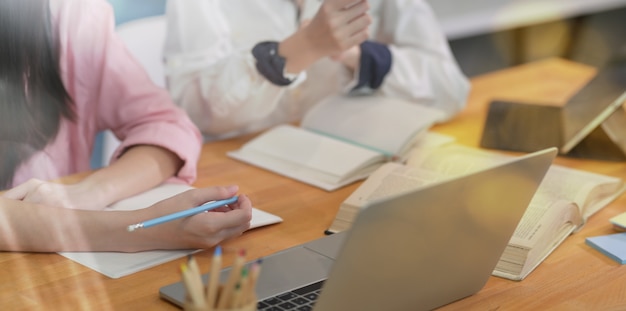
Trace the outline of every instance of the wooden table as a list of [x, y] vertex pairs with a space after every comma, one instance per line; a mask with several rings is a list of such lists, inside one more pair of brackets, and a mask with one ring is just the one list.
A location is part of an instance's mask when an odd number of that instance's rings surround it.
[[[584, 244], [584, 237], [613, 233], [607, 219], [626, 210], [625, 196], [592, 217], [583, 230], [570, 237], [529, 276], [521, 283], [492, 276], [482, 291], [475, 295], [446, 306], [441, 310], [517, 310], [521, 309], [600, 310], [626, 310], [626, 267], [622, 267]], [[176, 260], [120, 279], [111, 279], [56, 254], [0, 253], [0, 308], [4, 310], [36, 309], [91, 310], [177, 310], [174, 306], [160, 299], [157, 294], [160, 287], [180, 280], [179, 266], [185, 259]], [[224, 153], [238, 147], [250, 137], [205, 144], [199, 167], [199, 179], [195, 186], [239, 184], [242, 192], [248, 194], [257, 208], [276, 214], [284, 218], [284, 223], [250, 231], [238, 238], [223, 244], [226, 264], [230, 264], [237, 249], [245, 246], [250, 259], [268, 255], [277, 251], [323, 236], [323, 232], [331, 222], [341, 202], [356, 188], [355, 184], [330, 193], [227, 158]], [[477, 77], [472, 80], [473, 87], [467, 110], [447, 124], [436, 126], [434, 130], [457, 137], [458, 142], [472, 146], [478, 146], [484, 120], [486, 103], [495, 98], [563, 103], [595, 73], [593, 68], [557, 59], [551, 59]], [[556, 163], [614, 176], [626, 177], [626, 163], [617, 163], [557, 158]], [[203, 252], [196, 255], [203, 273], [208, 271], [209, 253]]]

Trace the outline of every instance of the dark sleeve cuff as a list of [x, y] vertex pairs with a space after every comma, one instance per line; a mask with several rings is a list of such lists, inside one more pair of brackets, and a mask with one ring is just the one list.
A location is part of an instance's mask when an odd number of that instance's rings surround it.
[[365, 41], [360, 45], [361, 53], [358, 82], [354, 89], [365, 87], [368, 87], [375, 90], [381, 86], [385, 77], [391, 69], [392, 57], [391, 52], [385, 44], [371, 41]]
[[278, 54], [278, 42], [272, 41], [264, 41], [255, 45], [252, 50], [252, 54], [256, 60], [256, 67], [260, 74], [272, 83], [279, 86], [286, 86], [292, 83], [294, 81], [284, 76], [284, 69], [286, 61], [285, 58]]

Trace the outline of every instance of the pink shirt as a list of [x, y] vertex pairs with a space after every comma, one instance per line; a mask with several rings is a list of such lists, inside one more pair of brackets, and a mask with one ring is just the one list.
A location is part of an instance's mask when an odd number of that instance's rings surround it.
[[102, 130], [111, 129], [122, 142], [113, 156], [113, 162], [124, 149], [136, 144], [146, 144], [160, 146], [177, 154], [185, 163], [176, 176], [181, 182], [192, 183], [196, 177], [196, 168], [202, 142], [200, 133], [184, 112], [173, 104], [168, 93], [163, 89], [154, 85], [139, 63], [130, 54], [114, 32], [113, 13], [109, 4], [103, 0], [50, 0], [53, 33], [58, 35], [60, 47], [60, 69], [65, 86], [74, 102], [77, 119], [75, 123], [64, 120], [56, 137], [43, 151], [37, 153], [19, 167], [13, 181], [13, 187], [32, 178], [48, 180], [75, 173], [90, 170], [90, 160], [96, 134]]

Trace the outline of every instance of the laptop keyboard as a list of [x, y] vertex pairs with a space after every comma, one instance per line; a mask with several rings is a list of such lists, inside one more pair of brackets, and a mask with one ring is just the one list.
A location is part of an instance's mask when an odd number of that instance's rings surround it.
[[271, 297], [259, 302], [257, 306], [258, 311], [280, 311], [287, 310], [306, 311], [313, 310], [313, 306], [319, 295], [324, 281], [320, 281], [285, 293], [284, 293]]

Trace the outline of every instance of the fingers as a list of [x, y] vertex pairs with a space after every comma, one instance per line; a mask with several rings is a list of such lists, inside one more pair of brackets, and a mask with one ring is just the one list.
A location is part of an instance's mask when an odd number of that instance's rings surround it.
[[240, 235], [244, 232], [249, 229], [252, 215], [252, 206], [248, 197], [244, 195], [240, 195], [237, 204], [229, 205], [234, 209], [223, 212], [218, 212], [214, 211], [207, 213], [203, 213], [190, 217], [188, 224], [188, 230], [192, 230], [199, 240], [203, 247], [210, 247], [224, 240]]
[[357, 4], [349, 8], [343, 10], [341, 17], [341, 21], [344, 23], [350, 23], [357, 19], [362, 17], [363, 16], [369, 16], [367, 13], [369, 9], [369, 5], [366, 1], [362, 1]]
[[341, 36], [345, 37], [344, 45], [349, 48], [358, 45], [364, 41], [369, 37], [367, 26], [369, 25], [371, 21], [368, 15], [366, 15], [361, 18], [351, 23], [346, 27], [342, 31]]
[[22, 200], [30, 193], [44, 183], [42, 180], [36, 179], [33, 178], [24, 183], [21, 184], [11, 189], [6, 191], [3, 195], [3, 197], [16, 200]]
[[251, 218], [251, 210], [243, 209], [237, 209], [228, 212], [222, 213], [208, 213], [203, 215], [209, 219], [205, 219], [207, 226], [212, 229], [209, 231], [215, 231], [215, 229], [219, 228], [217, 231], [243, 226], [247, 229], [249, 225]]
[[358, 45], [368, 38], [368, 27], [371, 23], [371, 17], [368, 13], [369, 5], [367, 1], [357, 1], [359, 2], [349, 1], [354, 4], [346, 8], [342, 6], [338, 9], [332, 7], [338, 5], [333, 2], [328, 2], [328, 6], [319, 9], [328, 17], [327, 23], [330, 28], [328, 34], [333, 42], [334, 53], [343, 51], [352, 47]]
[[365, 0], [335, 0], [331, 1], [326, 1], [325, 4], [326, 4], [330, 7], [336, 9], [349, 9], [354, 7], [355, 6], [360, 5], [368, 2]]
[[342, 22], [347, 25], [341, 29], [341, 36], [347, 38], [346, 44], [348, 47], [359, 44], [368, 38], [368, 27], [371, 23], [371, 16], [366, 12], [369, 10], [369, 6], [365, 1], [346, 11], [346, 14], [342, 16], [343, 20]]
[[230, 186], [222, 187], [220, 186], [216, 187], [212, 187], [193, 189], [187, 191], [180, 195], [187, 200], [189, 207], [196, 206], [203, 204], [210, 201], [226, 199], [236, 195], [239, 189], [235, 184]]
[[240, 195], [238, 198], [237, 202], [234, 203], [236, 204], [232, 204], [228, 205], [234, 210], [235, 209], [250, 209], [251, 211], [252, 204], [250, 199], [245, 195]]

